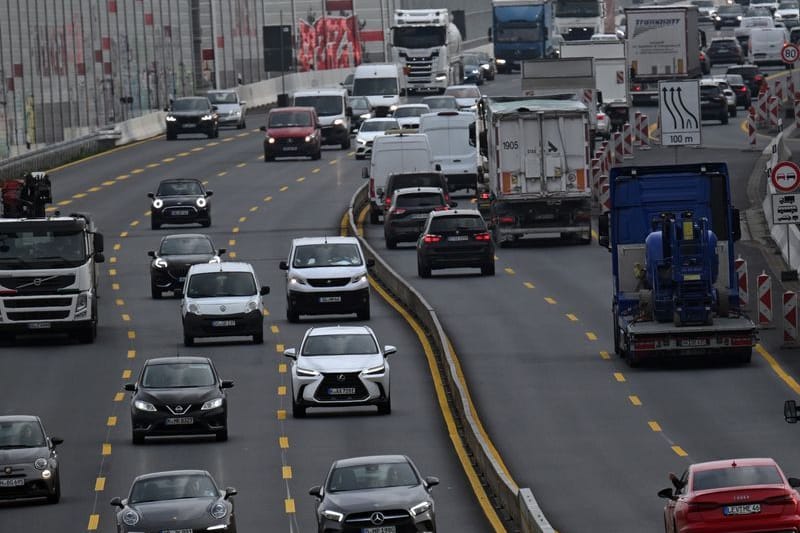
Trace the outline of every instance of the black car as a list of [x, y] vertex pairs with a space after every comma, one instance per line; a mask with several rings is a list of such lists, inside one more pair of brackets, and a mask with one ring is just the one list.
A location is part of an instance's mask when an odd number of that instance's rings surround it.
[[175, 234], [162, 237], [158, 250], [147, 252], [152, 259], [150, 266], [151, 288], [151, 294], [154, 299], [161, 299], [163, 291], [172, 291], [177, 294], [182, 290], [189, 267], [194, 264], [214, 262], [219, 262], [221, 255], [225, 253], [225, 249], [217, 250], [209, 237], [202, 234]]
[[319, 533], [354, 532], [414, 532], [421, 531], [436, 532], [434, 501], [431, 494], [432, 487], [439, 484], [439, 479], [431, 476], [423, 478], [411, 460], [404, 455], [386, 455], [342, 459], [334, 462], [323, 485], [312, 487], [308, 492], [317, 499], [316, 512]]
[[741, 47], [736, 38], [730, 37], [716, 38], [712, 39], [706, 51], [707, 56], [711, 66], [722, 64], [731, 64], [729, 63], [742, 64], [744, 61], [744, 55]]
[[700, 103], [702, 120], [719, 120], [723, 124], [728, 124], [729, 118], [728, 102], [718, 83], [711, 81], [701, 82], [700, 89]]
[[445, 210], [456, 205], [453, 201], [449, 206], [442, 189], [437, 187], [415, 187], [394, 190], [390, 207], [384, 216], [384, 234], [386, 247], [390, 249], [396, 248], [398, 242], [414, 242], [418, 237], [428, 217], [428, 213], [435, 210]]
[[61, 493], [58, 455], [55, 448], [62, 443], [63, 439], [56, 437], [49, 437], [46, 433], [39, 417], [26, 415], [0, 415], [0, 500], [27, 498], [46, 498], [49, 503], [58, 503]]
[[485, 52], [475, 52], [474, 54], [478, 59], [480, 65], [484, 75], [484, 79], [490, 81], [494, 80], [496, 76], [497, 70], [496, 64], [494, 58]]
[[430, 277], [433, 269], [473, 267], [480, 268], [482, 275], [495, 275], [494, 244], [485, 222], [479, 211], [475, 210], [456, 209], [451, 211], [432, 212], [417, 242], [417, 263], [419, 276], [425, 278]]
[[348, 97], [348, 107], [350, 107], [352, 111], [351, 122], [351, 131], [356, 132], [358, 131], [363, 121], [371, 117], [371, 107], [367, 98], [363, 96]]
[[133, 392], [131, 403], [132, 443], [143, 444], [146, 436], [162, 436], [214, 434], [218, 441], [226, 441], [228, 436], [226, 389], [233, 387], [233, 382], [220, 379], [210, 359], [204, 357], [183, 356], [148, 359], [145, 363], [137, 382], [126, 384], [124, 390]]
[[211, 204], [209, 198], [214, 192], [210, 190], [206, 190], [200, 181], [196, 179], [167, 179], [161, 181], [156, 193], [148, 193], [148, 197], [152, 199], [151, 212], [151, 229], [159, 229], [164, 224], [181, 224], [198, 223], [207, 228], [211, 225]]
[[736, 96], [736, 102], [737, 106], [742, 106], [746, 111], [751, 105], [751, 97], [750, 90], [743, 78], [740, 74], [725, 74], [723, 77]]
[[236, 522], [234, 504], [231, 497], [238, 493], [232, 486], [221, 491], [211, 475], [206, 470], [178, 470], [152, 473], [138, 476], [134, 480], [127, 498], [114, 497], [109, 504], [120, 509], [116, 513], [116, 527], [118, 533], [148, 532], [171, 533], [185, 533], [215, 531], [227, 533], [236, 533]]
[[173, 140], [181, 133], [203, 133], [209, 138], [215, 138], [219, 135], [217, 107], [212, 105], [208, 97], [184, 97], [175, 99], [169, 108], [164, 109], [167, 113], [166, 119], [166, 140]]
[[464, 73], [463, 78], [463, 83], [466, 84], [482, 85], [484, 82], [484, 77], [483, 72], [476, 58], [468, 57], [464, 59], [463, 69]]
[[447, 177], [441, 171], [414, 171], [410, 172], [393, 173], [388, 176], [384, 193], [384, 211], [388, 211], [391, 206], [394, 191], [402, 188], [423, 187], [439, 187], [444, 193], [445, 200], [449, 206], [450, 199]]
[[457, 101], [455, 97], [450, 95], [437, 95], [435, 96], [429, 96], [423, 97], [421, 103], [428, 105], [432, 113], [441, 110], [449, 110], [458, 111], [459, 109]]
[[743, 8], [737, 4], [732, 4], [730, 5], [722, 5], [717, 8], [716, 16], [714, 18], [714, 25], [716, 30], [720, 30], [724, 26], [729, 26], [736, 27], [740, 26], [744, 13]]
[[745, 64], [745, 65], [727, 67], [726, 74], [737, 74], [741, 75], [750, 90], [750, 97], [757, 97], [759, 90], [765, 82], [765, 76], [757, 65]]

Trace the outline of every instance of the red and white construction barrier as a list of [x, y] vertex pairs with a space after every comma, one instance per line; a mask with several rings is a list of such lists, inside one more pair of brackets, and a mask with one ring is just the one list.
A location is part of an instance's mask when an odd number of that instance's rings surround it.
[[748, 111], [747, 124], [747, 133], [748, 143], [750, 147], [755, 147], [757, 142], [756, 131], [756, 115], [755, 108], [751, 106]]
[[611, 207], [610, 196], [609, 183], [609, 179], [606, 175], [600, 177], [599, 186], [599, 197], [601, 213], [605, 213], [610, 211]]
[[757, 128], [766, 128], [768, 124], [768, 110], [767, 106], [768, 96], [766, 90], [763, 84], [759, 91], [757, 98], [756, 110], [757, 112]]
[[642, 114], [641, 116], [640, 133], [641, 143], [640, 150], [650, 150], [649, 131], [649, 120], [647, 114]]
[[758, 310], [758, 326], [764, 328], [771, 327], [773, 315], [772, 310], [773, 304], [772, 300], [771, 279], [764, 271], [757, 278]]
[[796, 127], [800, 127], [800, 93], [794, 93], [794, 110]]
[[639, 111], [635, 111], [634, 114], [633, 132], [634, 136], [633, 144], [637, 147], [641, 146], [642, 142], [641, 135], [641, 127], [642, 113]]
[[779, 77], [775, 79], [774, 91], [773, 95], [777, 98], [779, 102], [782, 102], [784, 98], [784, 89], [783, 91], [784, 84], [784, 80]]
[[599, 203], [599, 182], [601, 174], [601, 165], [600, 160], [596, 157], [591, 160], [591, 184], [593, 200]]
[[783, 301], [782, 311], [783, 321], [783, 347], [798, 346], [798, 320], [797, 293], [788, 291], [783, 294], [782, 302]]
[[769, 125], [770, 132], [771, 131], [777, 132], [779, 129], [779, 113], [780, 103], [776, 96], [770, 96], [768, 99]]
[[748, 276], [747, 263], [745, 259], [738, 257], [735, 261], [735, 271], [737, 278], [737, 283], [740, 307], [745, 308], [748, 306], [749, 302]]
[[614, 165], [621, 165], [624, 159], [624, 143], [623, 136], [621, 132], [614, 132], [612, 135], [613, 140], [614, 152]]
[[623, 159], [633, 159], [633, 130], [631, 124], [626, 121], [623, 125]]

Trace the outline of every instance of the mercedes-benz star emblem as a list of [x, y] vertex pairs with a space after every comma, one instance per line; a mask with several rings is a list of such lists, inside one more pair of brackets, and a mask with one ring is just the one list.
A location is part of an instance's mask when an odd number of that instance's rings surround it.
[[226, 310], [227, 309], [225, 305], [220, 305], [220, 311], [225, 312]]
[[384, 523], [385, 519], [384, 515], [380, 512], [373, 512], [370, 518], [370, 521], [375, 525], [380, 525]]
[[337, 376], [337, 380], [340, 382], [344, 382], [346, 380], [346, 376], [344, 374], [340, 374]]

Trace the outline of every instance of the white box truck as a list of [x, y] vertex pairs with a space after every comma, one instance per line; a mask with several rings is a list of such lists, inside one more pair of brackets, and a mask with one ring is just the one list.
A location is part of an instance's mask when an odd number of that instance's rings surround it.
[[449, 191], [466, 190], [477, 191], [480, 165], [478, 151], [473, 140], [475, 136], [470, 134], [470, 129], [474, 127], [476, 118], [473, 112], [441, 111], [437, 113], [423, 114], [420, 118], [419, 133], [427, 135], [431, 148], [434, 162], [439, 164], [442, 172], [446, 177]]
[[589, 131], [588, 108], [580, 102], [556, 100], [494, 100], [486, 96], [479, 104], [478, 137], [486, 140], [482, 153], [488, 157], [487, 183], [489, 192], [488, 219], [495, 242], [501, 245], [523, 238], [561, 238], [588, 244], [591, 240], [591, 188], [589, 180]]

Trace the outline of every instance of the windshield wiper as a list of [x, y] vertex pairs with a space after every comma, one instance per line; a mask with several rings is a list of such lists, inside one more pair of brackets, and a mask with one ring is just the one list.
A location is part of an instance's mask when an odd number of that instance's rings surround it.
[[69, 262], [76, 261], [75, 259], [69, 259], [62, 256], [57, 255], [53, 255], [51, 256], [47, 256], [37, 257], [37, 260], [51, 260], [55, 259], [60, 260], [65, 262]]
[[25, 266], [29, 266], [31, 264], [30, 262], [17, 257], [2, 257], [4, 258], [0, 258], [0, 262], [14, 262], [21, 265]]

